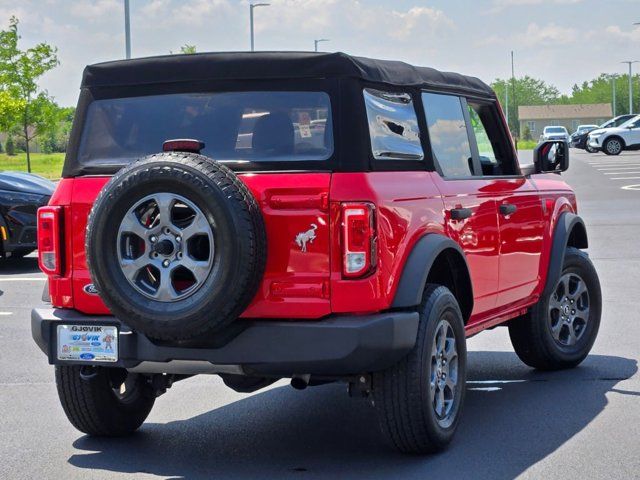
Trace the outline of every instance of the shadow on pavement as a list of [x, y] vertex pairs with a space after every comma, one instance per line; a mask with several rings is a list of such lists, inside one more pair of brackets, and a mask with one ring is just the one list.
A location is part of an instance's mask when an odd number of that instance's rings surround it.
[[634, 375], [638, 368], [635, 360], [610, 356], [591, 356], [576, 370], [557, 372], [537, 372], [525, 367], [511, 352], [470, 352], [468, 393], [465, 411], [457, 436], [450, 448], [442, 454], [424, 457], [400, 455], [389, 449], [379, 433], [375, 413], [366, 401], [347, 398], [344, 386], [329, 385], [298, 392], [286, 386], [269, 390], [189, 419], [160, 424], [147, 424], [134, 436], [123, 439], [100, 439], [83, 436], [74, 442], [74, 447], [85, 452], [70, 456], [69, 462], [76, 467], [124, 473], [144, 472], [165, 477], [184, 478], [284, 478], [288, 477], [387, 478], [513, 478], [557, 449], [591, 422], [607, 405], [606, 394], [637, 395], [640, 393], [615, 389], [617, 383]]
[[40, 270], [38, 266], [38, 259], [34, 256], [30, 256], [28, 257], [18, 258], [0, 259], [0, 275], [21, 274], [40, 273]]

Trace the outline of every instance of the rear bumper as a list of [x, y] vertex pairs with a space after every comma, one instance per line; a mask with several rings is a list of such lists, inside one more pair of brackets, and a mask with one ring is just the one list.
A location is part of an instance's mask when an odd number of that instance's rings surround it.
[[71, 309], [33, 309], [31, 318], [32, 336], [40, 348], [48, 357], [50, 364], [72, 364], [81, 365], [87, 363], [57, 360], [56, 329], [57, 324], [114, 325], [119, 327], [118, 362], [105, 365], [144, 372], [186, 373], [234, 373], [250, 375], [269, 375], [287, 377], [296, 374], [308, 374], [326, 376], [345, 376], [382, 370], [394, 364], [412, 349], [416, 341], [419, 318], [417, 312], [392, 312], [369, 315], [329, 317], [321, 321], [279, 321], [275, 320], [237, 321], [224, 344], [210, 348], [169, 346], [155, 343], [142, 334], [132, 331], [114, 316], [88, 316]]

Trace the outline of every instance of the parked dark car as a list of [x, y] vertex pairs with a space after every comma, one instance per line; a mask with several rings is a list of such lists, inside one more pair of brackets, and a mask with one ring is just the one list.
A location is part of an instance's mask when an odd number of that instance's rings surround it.
[[575, 133], [571, 135], [571, 139], [570, 141], [571, 147], [582, 149], [587, 151], [590, 153], [594, 153], [597, 151], [588, 145], [587, 140], [590, 132], [596, 129], [610, 128], [619, 126], [636, 116], [633, 114], [625, 114], [613, 118], [598, 127], [595, 126], [589, 129], [583, 129], [579, 128]]
[[39, 176], [22, 172], [0, 171], [0, 258], [18, 257], [27, 255], [36, 249], [36, 214], [38, 208], [47, 204], [55, 188], [55, 183]]

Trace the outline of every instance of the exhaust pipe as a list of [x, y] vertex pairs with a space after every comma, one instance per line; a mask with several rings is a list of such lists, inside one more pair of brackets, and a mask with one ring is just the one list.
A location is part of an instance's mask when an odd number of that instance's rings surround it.
[[309, 384], [310, 378], [310, 374], [304, 374], [300, 375], [296, 374], [291, 377], [291, 386], [295, 389], [300, 390], [304, 390]]

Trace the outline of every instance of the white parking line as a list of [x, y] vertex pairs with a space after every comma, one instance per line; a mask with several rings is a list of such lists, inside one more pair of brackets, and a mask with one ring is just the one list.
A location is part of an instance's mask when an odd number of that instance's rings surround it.
[[0, 316], [9, 316], [13, 314], [13, 312], [0, 312]]
[[624, 166], [633, 165], [639, 163], [636, 161], [632, 162], [612, 162], [592, 163], [588, 164], [597, 168], [597, 167], [610, 166]]
[[636, 176], [632, 177], [622, 177], [610, 178], [610, 180], [627, 180], [636, 179], [640, 179], [640, 177]]
[[608, 175], [612, 175], [629, 174], [640, 174], [640, 171], [629, 171], [621, 172], [615, 171], [617, 172], [602, 172], [603, 174]]
[[640, 168], [640, 164], [636, 164], [638, 165], [621, 166], [611, 167], [612, 166], [606, 167], [598, 167], [597, 169], [598, 171], [613, 170], [625, 170], [637, 168]]
[[628, 185], [620, 187], [621, 189], [630, 190], [640, 190], [640, 184], [631, 184], [633, 185]]

